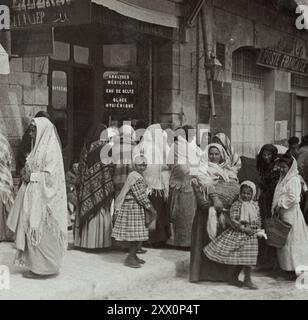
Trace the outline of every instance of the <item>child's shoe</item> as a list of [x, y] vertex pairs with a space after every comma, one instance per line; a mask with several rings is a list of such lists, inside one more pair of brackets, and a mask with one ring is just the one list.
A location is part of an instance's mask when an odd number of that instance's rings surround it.
[[232, 279], [228, 282], [229, 284], [230, 285], [235, 286], [239, 288], [242, 288], [244, 284], [243, 282], [238, 279]]
[[133, 257], [128, 256], [125, 260], [124, 263], [125, 266], [132, 268], [141, 268], [141, 266], [138, 260]]
[[249, 289], [253, 290], [257, 290], [258, 288], [251, 280], [250, 278], [249, 280], [245, 280], [244, 282], [244, 286], [248, 288]]
[[244, 272], [245, 276], [244, 281], [244, 286], [248, 288], [249, 289], [253, 290], [257, 290], [259, 288], [252, 282], [251, 275], [252, 268], [248, 266], [247, 266], [245, 267], [244, 268]]

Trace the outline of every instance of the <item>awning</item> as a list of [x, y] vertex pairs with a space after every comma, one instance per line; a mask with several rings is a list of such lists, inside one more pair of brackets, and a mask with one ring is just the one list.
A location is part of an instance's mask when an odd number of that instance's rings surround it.
[[144, 8], [131, 4], [123, 0], [91, 0], [93, 3], [104, 6], [122, 15], [135, 19], [149, 23], [154, 24], [161, 25], [167, 27], [175, 28], [179, 28], [179, 19], [177, 16]]
[[0, 74], [8, 74], [10, 73], [9, 62], [9, 57], [7, 53], [0, 43]]
[[304, 5], [308, 6], [308, 0], [294, 0], [295, 4], [300, 5]]

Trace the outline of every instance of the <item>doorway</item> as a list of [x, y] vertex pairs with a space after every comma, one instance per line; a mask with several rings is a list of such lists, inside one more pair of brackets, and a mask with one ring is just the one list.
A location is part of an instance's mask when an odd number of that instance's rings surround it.
[[258, 54], [257, 50], [248, 47], [244, 47], [233, 52], [232, 61], [232, 101], [231, 124], [231, 140], [234, 145], [236, 150], [239, 154], [253, 159], [259, 149], [264, 143], [264, 97], [264, 69], [257, 65], [257, 58]]
[[49, 82], [49, 104], [48, 111], [57, 130], [61, 141], [65, 168], [67, 170], [73, 161], [79, 161], [79, 157], [87, 132], [94, 122], [94, 73], [92, 68], [71, 66], [67, 64], [51, 61], [50, 65]]

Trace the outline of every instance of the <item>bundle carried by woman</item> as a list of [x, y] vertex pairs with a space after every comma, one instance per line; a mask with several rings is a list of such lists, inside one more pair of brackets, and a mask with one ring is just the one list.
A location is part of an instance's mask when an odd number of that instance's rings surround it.
[[[223, 148], [220, 144], [212, 143], [206, 149], [202, 157], [200, 166], [199, 171], [199, 178], [202, 185], [208, 190], [207, 194], [215, 192], [218, 196], [222, 203], [225, 209], [229, 209], [234, 201], [238, 197], [240, 188], [237, 176], [230, 163], [227, 157]], [[214, 148], [220, 152], [220, 161], [215, 163], [215, 162], [209, 160], [209, 151]]]

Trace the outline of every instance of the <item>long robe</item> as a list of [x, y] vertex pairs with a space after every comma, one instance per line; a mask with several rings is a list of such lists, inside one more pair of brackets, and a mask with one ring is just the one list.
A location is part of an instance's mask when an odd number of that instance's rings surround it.
[[58, 273], [61, 265], [63, 256], [67, 246], [67, 203], [64, 168], [61, 147], [53, 124], [47, 118], [35, 118], [34, 120], [37, 130], [35, 146], [29, 155], [25, 166], [30, 175], [30, 179], [29, 183], [23, 182], [19, 190], [13, 207], [10, 213], [7, 224], [11, 231], [16, 234], [16, 243], [17, 253], [15, 263], [19, 265], [24, 265], [33, 272], [42, 275], [49, 275]]
[[[234, 270], [234, 266], [226, 265], [222, 264], [212, 261], [205, 256], [203, 249], [211, 241], [207, 232], [207, 223], [209, 211], [209, 204], [200, 194], [196, 193], [197, 204], [197, 208], [193, 223], [192, 230], [191, 250], [190, 265], [190, 274], [189, 276], [190, 282], [209, 281], [219, 281], [226, 282], [230, 279], [231, 275]], [[218, 233], [218, 236], [222, 231], [221, 229]]]
[[287, 239], [285, 246], [281, 249], [277, 249], [277, 253], [279, 264], [281, 269], [287, 271], [295, 271], [300, 265], [304, 265], [308, 266], [308, 227], [306, 226], [304, 218], [300, 208], [300, 201], [301, 187], [300, 178], [298, 174], [296, 161], [295, 158], [289, 171], [285, 177], [279, 181], [275, 191], [273, 203], [273, 210], [277, 205], [280, 209], [280, 218], [284, 221], [292, 225], [292, 227]]

